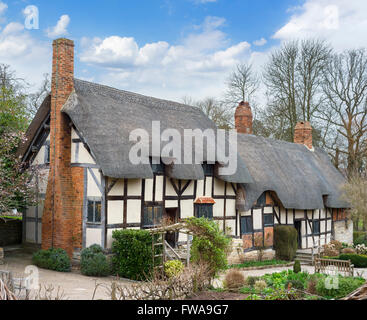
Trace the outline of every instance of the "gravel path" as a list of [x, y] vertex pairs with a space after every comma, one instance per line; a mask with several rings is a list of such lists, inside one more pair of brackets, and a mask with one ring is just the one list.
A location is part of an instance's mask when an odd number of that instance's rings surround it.
[[[54, 293], [56, 294], [57, 288], [60, 287], [61, 291], [64, 291], [65, 298], [69, 300], [91, 300], [95, 289], [96, 282], [105, 285], [97, 288], [95, 299], [97, 300], [104, 299], [102, 300], [111, 299], [108, 293], [108, 289], [115, 278], [111, 277], [104, 278], [90, 277], [82, 276], [77, 270], [69, 273], [62, 273], [38, 268], [40, 285], [52, 285], [55, 289]], [[0, 270], [11, 271], [14, 277], [24, 277], [25, 268], [30, 265], [32, 265], [31, 259], [31, 255], [22, 252], [16, 251], [17, 252], [5, 253], [5, 264], [0, 266]], [[119, 283], [128, 285], [131, 282], [119, 280]], [[35, 294], [34, 290], [31, 294]]]

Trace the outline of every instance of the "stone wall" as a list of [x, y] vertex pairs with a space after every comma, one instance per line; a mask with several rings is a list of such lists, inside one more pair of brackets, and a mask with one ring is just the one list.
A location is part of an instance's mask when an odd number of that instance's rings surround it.
[[333, 232], [334, 236], [334, 239], [338, 241], [350, 244], [353, 244], [353, 223], [351, 219], [349, 219], [347, 223], [343, 220], [344, 221], [335, 221], [334, 224], [334, 228]]
[[22, 242], [22, 221], [18, 220], [6, 220], [0, 219], [0, 247], [8, 246], [10, 245], [21, 244]]

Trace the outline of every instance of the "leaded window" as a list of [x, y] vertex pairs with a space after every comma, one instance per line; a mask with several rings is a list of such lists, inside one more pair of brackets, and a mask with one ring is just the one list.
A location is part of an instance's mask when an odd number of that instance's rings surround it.
[[241, 234], [252, 234], [253, 230], [253, 226], [252, 217], [250, 216], [243, 216], [245, 217], [241, 217]]
[[213, 204], [195, 204], [195, 215], [198, 219], [199, 218], [203, 217], [209, 219], [213, 219]]
[[159, 206], [155, 205], [146, 205], [144, 208], [143, 223], [143, 227], [146, 228], [151, 228], [161, 224], [163, 212], [163, 208], [160, 204]]
[[87, 222], [90, 223], [101, 223], [101, 215], [102, 203], [101, 199], [95, 199], [89, 198], [88, 201], [88, 209]]

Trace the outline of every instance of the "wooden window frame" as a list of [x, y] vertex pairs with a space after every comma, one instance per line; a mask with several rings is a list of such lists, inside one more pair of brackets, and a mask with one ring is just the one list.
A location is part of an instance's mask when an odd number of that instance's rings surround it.
[[[96, 197], [88, 197], [87, 200], [87, 223], [90, 224], [101, 225], [102, 223], [102, 198]], [[89, 218], [89, 214], [90, 202], [94, 203], [93, 204], [93, 221], [90, 221]], [[100, 205], [100, 214], [99, 212], [100, 220], [98, 221], [96, 221], [96, 203], [99, 203]]]

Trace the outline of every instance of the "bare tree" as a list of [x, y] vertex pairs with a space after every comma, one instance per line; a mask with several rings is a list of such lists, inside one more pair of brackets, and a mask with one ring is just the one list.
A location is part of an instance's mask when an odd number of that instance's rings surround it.
[[255, 98], [254, 96], [259, 87], [260, 80], [254, 71], [251, 64], [238, 64], [235, 69], [232, 73], [227, 80], [227, 90], [224, 97], [224, 102], [229, 109], [237, 107], [241, 101], [246, 101], [253, 105]]
[[201, 110], [216, 124], [218, 128], [223, 129], [231, 129], [233, 126], [233, 112], [225, 107], [223, 103], [212, 97], [209, 97], [202, 100], [196, 101], [190, 97], [187, 96], [182, 99], [184, 104], [195, 106]]
[[323, 91], [325, 95], [325, 106], [318, 117], [322, 120], [331, 128], [328, 139], [325, 143], [328, 148], [343, 155], [346, 159], [347, 172], [349, 176], [356, 172], [360, 172], [364, 170], [366, 164], [367, 148], [367, 55], [365, 49], [347, 51], [341, 54], [335, 54], [330, 58], [324, 71]]
[[264, 76], [265, 84], [267, 88], [268, 104], [267, 116], [266, 122], [270, 122], [274, 121], [277, 124], [276, 131], [271, 130], [276, 137], [286, 140], [293, 141], [294, 129], [297, 122], [302, 120], [313, 122], [315, 114], [322, 105], [323, 100], [321, 87], [324, 69], [331, 52], [330, 48], [325, 42], [318, 40], [306, 40], [302, 41], [293, 41], [285, 43], [282, 47], [271, 54], [269, 61], [265, 67]]
[[32, 93], [28, 95], [28, 108], [30, 114], [33, 118], [36, 113], [44, 100], [51, 90], [51, 86], [50, 75], [48, 74], [44, 74], [44, 78], [42, 83], [36, 92]]

